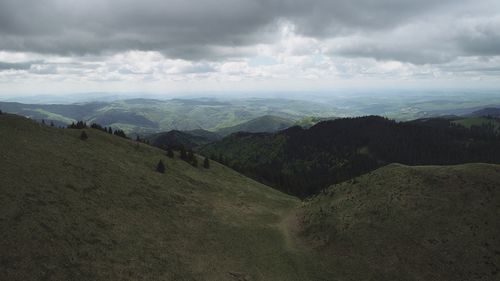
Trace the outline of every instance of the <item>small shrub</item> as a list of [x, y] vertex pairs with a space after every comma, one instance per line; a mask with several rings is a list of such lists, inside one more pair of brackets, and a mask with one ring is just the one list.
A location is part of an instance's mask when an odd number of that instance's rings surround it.
[[82, 131], [80, 137], [81, 140], [87, 140], [88, 138], [88, 136], [85, 131]]
[[184, 146], [181, 145], [180, 150], [180, 155], [181, 159], [186, 161], [188, 158], [186, 151], [184, 147]]
[[157, 165], [157, 169], [156, 167], [157, 172], [161, 173], [165, 173], [165, 166], [163, 162], [161, 161], [163, 160], [160, 160]]
[[191, 165], [195, 167], [198, 167], [198, 161], [196, 157], [194, 157], [191, 161]]
[[172, 150], [173, 149], [168, 148], [167, 151], [167, 156], [170, 158], [174, 158], [174, 154]]

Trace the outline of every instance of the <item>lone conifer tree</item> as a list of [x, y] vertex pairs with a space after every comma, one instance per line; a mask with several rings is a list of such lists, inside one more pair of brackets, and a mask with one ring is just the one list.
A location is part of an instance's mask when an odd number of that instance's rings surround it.
[[187, 153], [187, 160], [191, 162], [191, 160], [192, 162], [194, 158], [195, 159], [193, 151], [190, 149], [189, 149]]
[[180, 149], [180, 156], [182, 160], [186, 160], [188, 159], [185, 148], [183, 147], [185, 146], [181, 146]]
[[198, 161], [196, 157], [193, 157], [191, 161], [191, 165], [195, 167], [198, 167]]
[[174, 154], [171, 148], [168, 148], [167, 151], [167, 156], [170, 158], [174, 158]]
[[210, 167], [210, 165], [209, 160], [206, 156], [203, 163], [203, 167], [206, 169], [209, 169]]
[[85, 131], [82, 131], [80, 137], [81, 140], [87, 140], [88, 138], [88, 136]]
[[157, 165], [157, 169], [156, 167], [157, 172], [161, 173], [165, 173], [165, 166], [162, 161], [163, 160], [160, 160]]
[[52, 120], [50, 123], [51, 128], [52, 127], [54, 127], [54, 124]]

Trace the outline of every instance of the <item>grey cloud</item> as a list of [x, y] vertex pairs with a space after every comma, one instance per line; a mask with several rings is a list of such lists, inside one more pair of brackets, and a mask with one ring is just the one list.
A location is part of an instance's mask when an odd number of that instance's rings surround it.
[[[483, 57], [500, 55], [500, 2], [489, 5], [487, 0], [482, 12], [488, 7], [497, 13], [476, 13], [462, 14], [458, 12], [442, 15], [433, 21], [420, 19], [392, 30], [367, 32], [362, 32], [353, 36], [347, 36], [335, 44], [329, 49], [329, 53], [334, 56], [360, 57], [371, 58], [378, 60], [392, 60], [417, 64], [440, 64], [447, 63], [461, 57]], [[462, 12], [468, 10], [468, 6], [464, 6]]]
[[358, 57], [371, 58], [381, 61], [397, 61], [411, 63], [416, 65], [431, 64], [441, 64], [454, 60], [458, 54], [454, 49], [443, 49], [435, 45], [438, 43], [430, 41], [428, 45], [413, 46], [410, 44], [399, 44], [395, 41], [379, 43], [370, 42], [359, 45], [346, 45], [340, 48], [336, 48], [329, 53], [334, 56], [338, 55], [346, 57], [350, 57], [354, 58]]
[[485, 23], [479, 23], [476, 25], [471, 27], [471, 29], [460, 33], [456, 40], [462, 51], [467, 54], [474, 55], [486, 55], [495, 56], [500, 55], [500, 17], [495, 21], [489, 21]]
[[298, 29], [301, 33], [312, 36], [326, 37], [362, 31], [374, 31], [392, 29], [430, 11], [435, 12], [446, 8], [452, 3], [463, 2], [467, 1], [458, 1], [444, 0], [440, 1], [430, 0], [422, 0], [418, 1], [408, 0], [381, 0], [377, 1], [369, 0], [357, 0], [353, 1], [343, 0], [337, 0], [335, 1], [300, 1], [305, 6], [301, 8], [309, 12], [305, 13], [299, 13], [292, 18], [298, 23]]
[[29, 70], [33, 64], [40, 63], [39, 61], [19, 62], [1, 62], [0, 60], [0, 71], [5, 70]]
[[[165, 56], [193, 60], [215, 60], [226, 57], [252, 55], [240, 48], [258, 43], [270, 43], [275, 40], [278, 24], [282, 21], [292, 22], [296, 27], [296, 32], [304, 35], [322, 39], [355, 34], [368, 37], [381, 32], [389, 32], [421, 18], [439, 18], [440, 14], [469, 11], [470, 3], [478, 3], [468, 0], [376, 0], [193, 0], [189, 1], [183, 0], [89, 0], [85, 1], [35, 0], [1, 0], [0, 5], [0, 49], [69, 55], [99, 54], [127, 50], [150, 50], [161, 51]], [[454, 49], [462, 49], [462, 53], [498, 53], [498, 36], [493, 40], [486, 32], [481, 40], [464, 38], [455, 41], [450, 53], [449, 46], [427, 42], [421, 45], [422, 49], [413, 48], [410, 40], [402, 50], [394, 47], [398, 41], [398, 37], [386, 37], [387, 41], [382, 43], [373, 42], [366, 45], [351, 46], [336, 50], [336, 54], [347, 56], [365, 56], [380, 59], [392, 59], [417, 63], [448, 61], [450, 55], [460, 54]], [[486, 0], [480, 4], [473, 5], [488, 7], [493, 0]], [[474, 14], [485, 10], [481, 8]]]

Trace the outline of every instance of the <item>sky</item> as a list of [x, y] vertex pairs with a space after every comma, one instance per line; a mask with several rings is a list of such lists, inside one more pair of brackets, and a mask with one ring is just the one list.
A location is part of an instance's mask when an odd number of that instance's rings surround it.
[[500, 88], [500, 0], [307, 0], [0, 0], [0, 95], [16, 95], [99, 91], [128, 92], [165, 92], [329, 90], [356, 88], [373, 89], [398, 88], [427, 89]]

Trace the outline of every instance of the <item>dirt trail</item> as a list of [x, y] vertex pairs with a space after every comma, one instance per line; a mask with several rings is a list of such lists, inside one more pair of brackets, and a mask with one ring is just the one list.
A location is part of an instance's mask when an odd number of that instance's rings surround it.
[[303, 251], [307, 248], [301, 243], [297, 237], [299, 230], [299, 222], [296, 211], [293, 211], [288, 213], [283, 214], [281, 221], [277, 224], [278, 230], [282, 233], [286, 248], [292, 252]]

